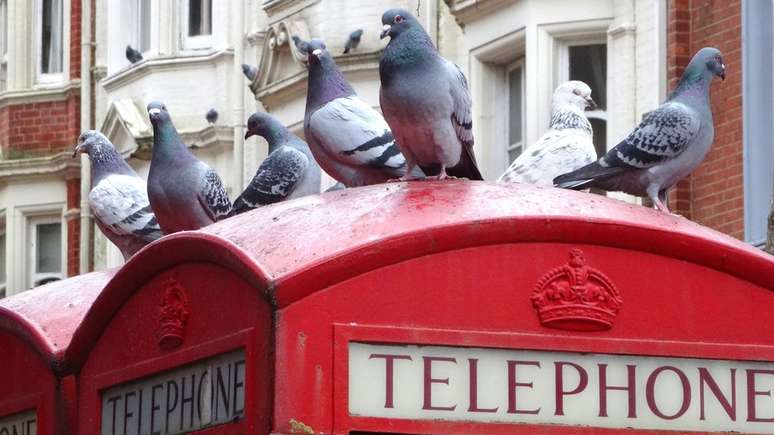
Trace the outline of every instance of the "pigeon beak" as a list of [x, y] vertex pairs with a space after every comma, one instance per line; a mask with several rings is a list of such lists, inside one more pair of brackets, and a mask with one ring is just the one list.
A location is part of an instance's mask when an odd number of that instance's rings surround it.
[[245, 141], [246, 140], [250, 137], [254, 135], [253, 131], [247, 130], [244, 136]]
[[586, 104], [585, 110], [589, 110], [589, 111], [597, 109], [597, 106], [596, 102], [590, 97], [585, 98]]
[[154, 116], [159, 114], [160, 112], [161, 114], [161, 109], [155, 107], [148, 110], [149, 115]]
[[391, 25], [387, 24], [385, 24], [382, 29], [382, 31], [380, 35], [380, 39], [383, 39], [388, 36], [391, 30]]
[[721, 71], [720, 76], [722, 78], [720, 79], [724, 81], [726, 76], [726, 68], [725, 64], [721, 64]]
[[74, 149], [72, 156], [72, 158], [75, 158], [81, 150], [81, 144], [77, 144]]

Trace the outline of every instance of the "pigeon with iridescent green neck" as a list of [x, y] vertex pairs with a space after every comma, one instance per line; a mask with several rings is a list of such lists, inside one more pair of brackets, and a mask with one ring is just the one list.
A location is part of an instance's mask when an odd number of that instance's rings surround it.
[[676, 88], [663, 105], [648, 114], [632, 133], [597, 161], [581, 168], [555, 178], [553, 183], [558, 187], [580, 189], [594, 187], [610, 191], [620, 191], [639, 196], [648, 196], [659, 210], [668, 212], [665, 202], [667, 193], [678, 181], [687, 176], [700, 164], [710, 149], [714, 138], [714, 129], [710, 101], [710, 86], [715, 77], [725, 78], [725, 67], [719, 50], [707, 46], [697, 52], [685, 70]]

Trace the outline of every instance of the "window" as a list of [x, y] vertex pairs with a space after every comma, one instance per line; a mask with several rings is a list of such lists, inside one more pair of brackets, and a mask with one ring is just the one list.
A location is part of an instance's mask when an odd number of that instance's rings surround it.
[[30, 287], [34, 287], [63, 278], [62, 229], [61, 219], [54, 217], [37, 217], [30, 219], [29, 232], [30, 242], [29, 246], [30, 266]]
[[62, 80], [63, 62], [62, 42], [63, 34], [62, 28], [64, 19], [63, 17], [62, 2], [65, 0], [37, 0], [38, 7], [36, 15], [37, 19], [37, 54], [38, 82], [43, 83], [56, 82]]
[[7, 62], [8, 40], [8, 23], [7, 19], [8, 13], [8, 0], [0, 0], [0, 91], [7, 89]]
[[577, 80], [582, 81], [589, 85], [592, 91], [592, 97], [598, 106], [596, 110], [586, 112], [594, 132], [594, 143], [597, 154], [601, 156], [607, 151], [606, 128], [607, 115], [606, 108], [607, 74], [607, 47], [605, 43], [592, 43], [571, 44], [566, 47], [566, 63], [567, 67], [565, 71], [567, 80]]
[[138, 0], [137, 17], [137, 36], [136, 47], [140, 52], [144, 53], [150, 50], [150, 6], [151, 0]]
[[506, 150], [506, 157], [509, 165], [522, 153], [524, 146], [524, 66], [523, 61], [519, 61], [509, 66], [506, 70], [507, 94], [508, 131], [507, 135], [508, 139]]
[[183, 48], [188, 49], [196, 49], [209, 48], [212, 44], [212, 0], [184, 0], [182, 9], [183, 15], [182, 20], [183, 24], [182, 28], [183, 34]]

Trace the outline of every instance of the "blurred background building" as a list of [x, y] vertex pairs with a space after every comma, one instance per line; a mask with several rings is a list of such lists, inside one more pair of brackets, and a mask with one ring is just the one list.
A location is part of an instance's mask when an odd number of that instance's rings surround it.
[[[262, 138], [243, 139], [246, 117], [255, 110], [269, 111], [302, 137], [306, 86], [305, 58], [293, 48], [292, 36], [322, 38], [362, 98], [378, 108], [378, 60], [385, 41], [379, 41], [380, 17], [388, 4], [374, 0], [0, 0], [0, 294], [12, 294], [54, 279], [121, 264], [121, 256], [95, 228], [85, 200], [89, 184], [88, 160], [70, 156], [79, 131], [95, 127], [107, 135], [139, 174], [147, 175], [153, 133], [144, 108], [152, 100], [164, 100], [187, 145], [219, 172], [233, 198], [249, 180], [268, 150]], [[404, 7], [416, 14], [445, 56], [459, 64], [467, 74], [472, 92], [477, 157], [485, 178], [495, 180], [515, 157], [538, 138], [549, 125], [551, 92], [562, 80], [577, 79], [588, 83], [600, 108], [590, 114], [599, 153], [614, 145], [647, 113], [664, 100], [693, 53], [707, 44], [722, 49], [728, 69], [728, 79], [712, 89], [717, 139], [705, 163], [670, 196], [670, 206], [682, 215], [758, 246], [763, 245], [774, 178], [772, 90], [773, 18], [771, 0], [394, 0], [388, 7]], [[350, 31], [364, 29], [361, 45], [348, 55], [341, 53]], [[128, 44], [142, 53], [144, 59], [131, 64], [124, 55]], [[258, 75], [251, 81], [242, 74], [241, 63], [257, 66]], [[220, 113], [217, 122], [209, 125], [204, 115], [212, 107]], [[323, 188], [333, 183], [325, 177]]]

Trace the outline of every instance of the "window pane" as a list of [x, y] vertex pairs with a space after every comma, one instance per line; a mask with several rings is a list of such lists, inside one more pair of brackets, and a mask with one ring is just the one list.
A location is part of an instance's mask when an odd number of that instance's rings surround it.
[[62, 23], [63, 19], [62, 8], [62, 0], [41, 0], [41, 33], [40, 70], [42, 74], [57, 73], [62, 72]]
[[508, 151], [508, 161], [509, 165], [511, 163], [521, 154], [522, 150], [522, 146], [515, 146], [517, 147], [510, 148]]
[[3, 58], [7, 52], [7, 0], [0, 0], [0, 62], [2, 62]]
[[508, 73], [509, 103], [509, 128], [508, 135], [510, 144], [522, 143], [522, 85], [523, 69], [520, 67], [513, 70]]
[[139, 0], [140, 4], [139, 5], [140, 10], [139, 17], [139, 41], [138, 45], [141, 52], [147, 52], [150, 48], [150, 0]]
[[593, 141], [598, 158], [607, 152], [606, 131], [606, 121], [601, 119], [595, 118], [590, 118], [589, 120], [592, 126], [593, 132]]
[[606, 61], [607, 49], [606, 44], [594, 44], [590, 45], [569, 46], [569, 74], [570, 80], [579, 80], [584, 82], [590, 86], [592, 90], [592, 96], [601, 111], [606, 109]]
[[54, 273], [61, 272], [61, 223], [51, 223], [49, 224], [40, 224], [36, 225], [36, 239], [37, 243], [36, 258], [36, 273]]
[[189, 17], [188, 36], [210, 35], [212, 26], [211, 0], [189, 0]]

